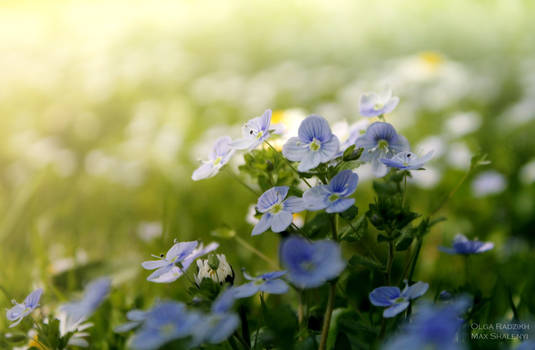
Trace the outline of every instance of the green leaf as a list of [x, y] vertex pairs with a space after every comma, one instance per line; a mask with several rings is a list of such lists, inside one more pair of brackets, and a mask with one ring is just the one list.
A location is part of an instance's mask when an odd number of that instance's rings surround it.
[[310, 238], [322, 238], [326, 237], [329, 233], [331, 229], [331, 220], [328, 214], [324, 212], [320, 212], [313, 218], [304, 225], [302, 231], [307, 232]]
[[349, 221], [353, 220], [357, 215], [358, 213], [358, 209], [355, 205], [352, 206], [343, 212], [342, 212], [339, 214], [344, 220]]
[[349, 161], [345, 161], [341, 163], [339, 167], [338, 166], [339, 171], [348, 170], [353, 170], [359, 167], [363, 164], [363, 162], [358, 160], [353, 160]]
[[233, 238], [236, 234], [236, 231], [230, 228], [225, 227], [221, 227], [214, 230], [211, 233], [212, 236], [224, 239], [229, 239]]
[[348, 224], [340, 233], [340, 240], [344, 240], [350, 242], [354, 242], [359, 240], [366, 234], [368, 227], [368, 223], [365, 215], [362, 215], [353, 223]]
[[371, 269], [381, 271], [385, 271], [386, 267], [380, 262], [378, 262], [370, 258], [363, 256], [359, 254], [354, 254], [349, 260], [349, 266], [355, 268], [359, 266], [363, 266]]
[[404, 231], [403, 231], [396, 243], [395, 247], [397, 251], [402, 251], [407, 250], [410, 246], [414, 238], [413, 234], [413, 230], [409, 229]]

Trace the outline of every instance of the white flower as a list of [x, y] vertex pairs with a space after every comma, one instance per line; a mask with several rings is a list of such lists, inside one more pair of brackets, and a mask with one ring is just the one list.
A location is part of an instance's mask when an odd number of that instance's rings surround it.
[[200, 284], [204, 278], [211, 278], [214, 282], [222, 284], [223, 283], [230, 280], [232, 282], [234, 278], [234, 273], [224, 254], [217, 254], [217, 255], [209, 257], [209, 259], [197, 259], [198, 272], [195, 276], [195, 283]]

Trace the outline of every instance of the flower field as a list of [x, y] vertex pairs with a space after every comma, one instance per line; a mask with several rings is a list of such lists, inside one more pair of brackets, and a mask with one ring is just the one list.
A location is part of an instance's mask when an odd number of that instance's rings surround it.
[[535, 349], [535, 233], [535, 40], [535, 5], [529, 1], [318, 1], [124, 1], [7, 1], [0, 5], [0, 252], [0, 271], [0, 349], [233, 349], [331, 349]]

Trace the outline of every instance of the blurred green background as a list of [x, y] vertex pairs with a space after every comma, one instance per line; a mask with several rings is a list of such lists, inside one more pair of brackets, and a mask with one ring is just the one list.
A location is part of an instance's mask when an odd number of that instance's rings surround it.
[[[213, 179], [195, 183], [189, 176], [219, 135], [239, 136], [241, 123], [271, 107], [287, 126], [311, 112], [326, 117], [344, 137], [343, 125], [357, 122], [359, 94], [391, 86], [402, 102], [389, 119], [410, 141], [414, 149], [434, 149], [436, 155], [426, 172], [419, 172], [411, 182], [408, 199], [416, 211], [426, 213], [453, 188], [467, 170], [471, 155], [482, 150], [493, 163], [471, 175], [441, 213], [449, 220], [435, 228], [426, 240], [417, 276], [438, 288], [461, 284], [462, 261], [438, 253], [436, 245], [449, 245], [456, 232], [497, 243], [493, 252], [474, 259], [473, 278], [488, 298], [510, 290], [525, 318], [535, 314], [535, 298], [521, 298], [535, 291], [535, 279], [530, 271], [534, 263], [535, 188], [535, 3], [531, 1], [423, 1], [411, 0], [351, 1], [57, 1], [7, 1], [0, 4], [0, 284], [10, 297], [22, 298], [32, 286], [45, 285], [45, 301], [60, 300], [92, 275], [112, 274], [117, 282], [133, 288], [126, 293], [132, 298], [144, 294], [153, 297], [175, 294], [183, 282], [162, 286], [142, 282], [147, 275], [138, 263], [167, 249], [174, 238], [212, 240], [211, 232], [222, 227], [233, 227], [239, 236], [268, 255], [277, 255], [278, 238], [272, 233], [250, 238], [251, 224], [245, 220], [257, 198], [223, 172]], [[219, 240], [236, 272], [243, 266], [252, 272], [269, 270], [269, 266], [232, 240]], [[358, 169], [361, 180], [356, 196], [362, 214], [372, 198], [369, 171]], [[487, 310], [497, 318], [511, 316], [507, 298]], [[7, 307], [10, 299], [0, 297], [0, 306]]]

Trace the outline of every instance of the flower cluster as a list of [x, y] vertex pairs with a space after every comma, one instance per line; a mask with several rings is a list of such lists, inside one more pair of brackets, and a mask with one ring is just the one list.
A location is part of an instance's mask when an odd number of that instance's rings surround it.
[[[250, 216], [253, 225], [249, 239], [255, 241], [261, 233], [278, 242], [278, 259], [272, 259], [269, 254], [252, 246], [230, 229], [216, 237], [232, 239], [272, 267], [263, 273], [249, 274], [253, 267], [242, 268], [237, 277], [227, 256], [216, 251], [220, 245], [214, 241], [206, 245], [196, 240], [180, 242], [176, 240], [165, 254], [152, 255], [154, 259], [142, 262], [140, 267], [151, 272], [146, 281], [169, 284], [179, 280], [188, 286], [185, 291], [189, 298], [187, 302], [159, 299], [145, 310], [135, 303], [125, 315], [126, 322], [114, 327], [116, 336], [134, 350], [155, 350], [159, 348], [202, 348], [228, 341], [231, 348], [317, 348], [324, 350], [338, 345], [337, 334], [345, 328], [352, 330], [377, 328], [377, 341], [381, 341], [386, 330], [400, 328], [405, 334], [387, 339], [386, 349], [451, 348], [461, 325], [460, 317], [471, 304], [465, 297], [457, 299], [449, 292], [436, 293], [440, 300], [455, 300], [443, 307], [415, 301], [424, 297], [428, 289], [439, 287], [413, 279], [424, 238], [440, 220], [413, 212], [407, 197], [407, 179], [413, 171], [421, 171], [433, 155], [432, 151], [419, 156], [412, 152], [408, 140], [385, 120], [385, 115], [394, 111], [400, 100], [389, 91], [385, 94], [368, 93], [360, 98], [360, 115], [377, 120], [356, 123], [349, 131], [347, 140], [341, 143], [326, 119], [315, 114], [302, 119], [296, 130], [287, 130], [282, 142], [272, 145], [270, 141], [283, 133], [281, 126], [272, 123], [275, 114], [268, 109], [262, 115], [246, 122], [238, 139], [225, 136], [218, 138], [209, 157], [191, 174], [194, 181], [213, 177], [240, 152], [244, 152], [244, 164], [238, 168], [252, 176], [258, 173], [257, 184], [249, 185], [235, 174], [240, 183], [255, 193], [256, 204]], [[89, 283], [81, 299], [60, 306], [58, 314], [58, 334], [65, 345], [90, 346], [86, 329], [92, 325], [89, 320], [110, 291], [111, 280], [105, 278]], [[374, 183], [375, 199], [364, 214], [359, 214], [358, 167], [368, 162], [378, 178]], [[495, 246], [489, 242], [469, 241], [465, 236], [457, 235], [451, 248], [439, 248], [446, 253], [466, 255], [487, 252]], [[21, 304], [17, 303], [5, 314], [14, 327], [39, 306], [42, 289], [36, 289]], [[250, 312], [253, 303], [245, 300], [258, 296], [262, 316], [253, 322]], [[396, 253], [407, 253], [406, 267], [395, 269]], [[369, 317], [356, 316], [353, 309], [361, 304], [369, 310]], [[298, 309], [284, 303], [286, 299], [299, 301]], [[377, 244], [370, 248], [366, 242], [375, 235]], [[48, 342], [45, 334], [37, 338], [44, 344]], [[387, 253], [378, 254], [384, 245]], [[349, 340], [340, 337], [342, 346]], [[256, 327], [253, 336], [250, 327]]]

